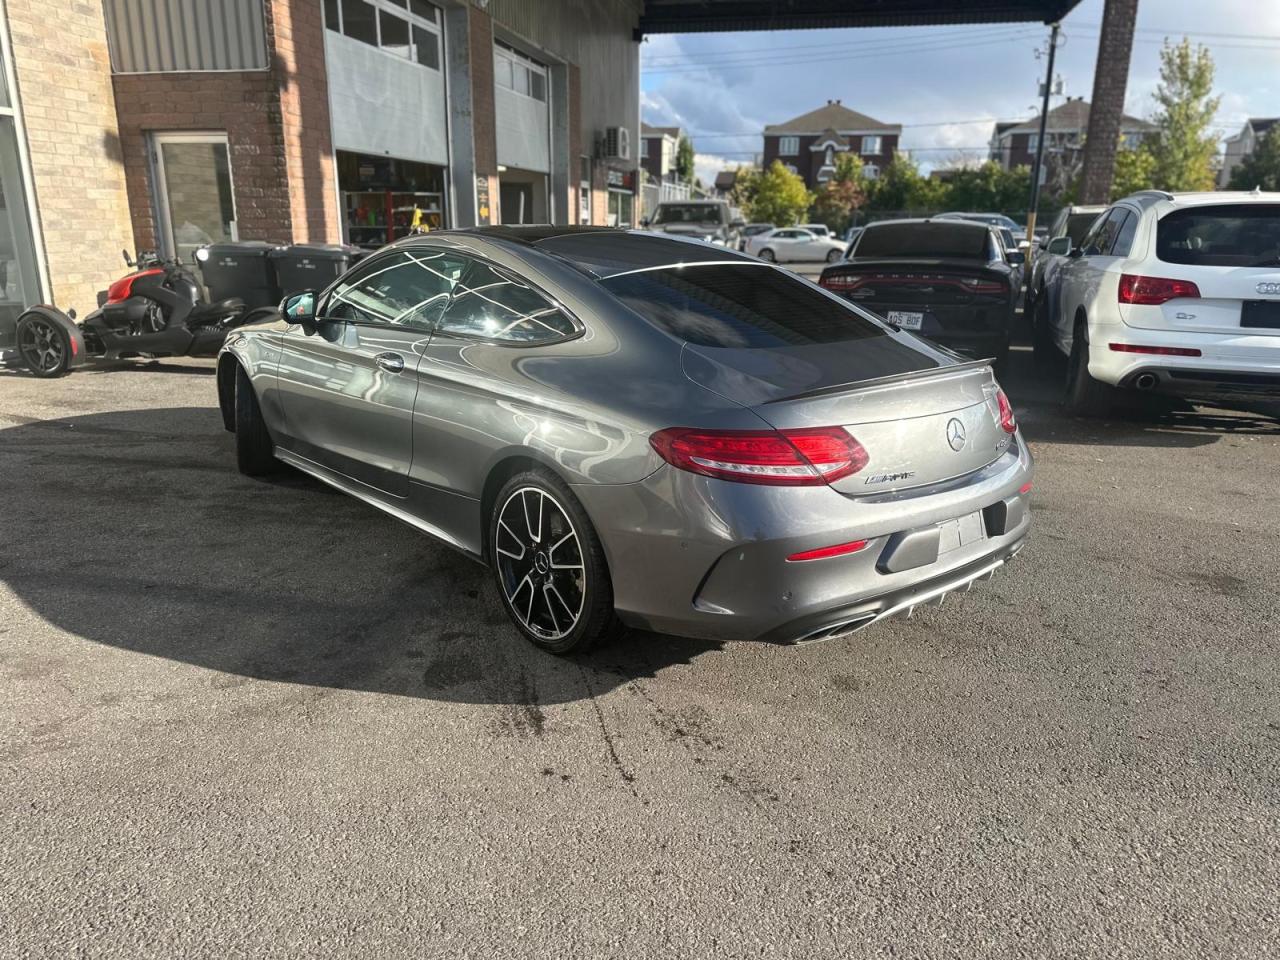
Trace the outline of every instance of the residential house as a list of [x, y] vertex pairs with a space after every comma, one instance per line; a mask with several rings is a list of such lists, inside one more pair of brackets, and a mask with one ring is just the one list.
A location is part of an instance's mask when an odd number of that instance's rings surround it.
[[670, 182], [678, 180], [677, 159], [678, 148], [683, 132], [679, 126], [665, 127], [656, 127], [642, 122], [640, 142], [640, 166], [656, 182], [666, 181]]
[[1259, 141], [1272, 130], [1275, 125], [1280, 122], [1280, 118], [1248, 118], [1239, 133], [1225, 140], [1225, 148], [1222, 165], [1218, 173], [1217, 185], [1219, 189], [1225, 188], [1229, 182], [1233, 171], [1245, 157], [1253, 153]]
[[767, 169], [776, 159], [802, 177], [809, 188], [814, 189], [834, 175], [837, 158], [846, 152], [860, 158], [864, 174], [874, 179], [890, 163], [897, 149], [902, 127], [897, 124], [888, 124], [843, 106], [839, 99], [827, 101], [826, 105], [782, 123], [765, 126], [762, 164]]
[[[1077, 169], [1082, 159], [1084, 141], [1088, 127], [1090, 104], [1077, 96], [1048, 111], [1046, 119], [1045, 169], [1042, 173], [1042, 181], [1051, 181]], [[1025, 121], [997, 122], [990, 144], [990, 158], [1006, 169], [1033, 165], [1038, 145], [1040, 120], [1038, 116]], [[1122, 147], [1134, 149], [1155, 130], [1154, 124], [1123, 114], [1121, 124]]]

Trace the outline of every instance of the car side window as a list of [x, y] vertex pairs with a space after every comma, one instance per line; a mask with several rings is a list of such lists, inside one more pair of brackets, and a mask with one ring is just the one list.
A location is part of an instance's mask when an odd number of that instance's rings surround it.
[[1119, 257], [1129, 257], [1138, 223], [1138, 216], [1131, 211], [1125, 210], [1124, 218], [1120, 225], [1111, 249], [1111, 255]]
[[543, 295], [522, 282], [480, 261], [470, 261], [437, 328], [440, 333], [529, 345], [562, 340], [578, 332], [574, 322]]
[[465, 261], [452, 253], [428, 249], [405, 249], [378, 257], [337, 284], [330, 293], [323, 310], [323, 318], [359, 323], [403, 326], [416, 329], [430, 330], [443, 312], [464, 269]]
[[1113, 245], [1122, 218], [1128, 212], [1121, 208], [1113, 208], [1107, 215], [1096, 222], [1082, 243], [1082, 251], [1084, 255], [1102, 255], [1108, 253]]

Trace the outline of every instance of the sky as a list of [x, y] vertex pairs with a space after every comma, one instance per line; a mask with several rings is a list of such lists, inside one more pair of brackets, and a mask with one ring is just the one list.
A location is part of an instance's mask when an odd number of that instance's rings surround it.
[[[1038, 87], [1046, 67], [1035, 51], [1047, 46], [1048, 28], [1038, 23], [965, 26], [653, 35], [641, 44], [641, 118], [653, 125], [681, 125], [694, 141], [699, 178], [708, 183], [719, 169], [749, 162], [762, 149], [762, 127], [814, 110], [832, 99], [880, 121], [904, 125], [901, 147], [910, 151], [926, 170], [984, 156], [994, 119], [1024, 119], [1039, 113]], [[1144, 118], [1153, 113], [1161, 43], [1186, 37], [1211, 49], [1216, 66], [1215, 89], [1222, 97], [1216, 121], [1223, 137], [1237, 132], [1247, 116], [1280, 116], [1280, 0], [1140, 0], [1125, 112]], [[1054, 73], [1062, 78], [1065, 96], [1090, 98], [1104, 0], [1084, 0], [1065, 19]]]

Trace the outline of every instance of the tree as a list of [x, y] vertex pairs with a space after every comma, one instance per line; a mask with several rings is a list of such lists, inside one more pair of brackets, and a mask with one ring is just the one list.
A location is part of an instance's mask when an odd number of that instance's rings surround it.
[[1279, 127], [1274, 127], [1258, 141], [1253, 152], [1244, 158], [1232, 172], [1229, 185], [1232, 189], [1249, 190], [1257, 188], [1267, 191], [1280, 191], [1280, 135], [1276, 134]]
[[1156, 159], [1146, 146], [1142, 145], [1135, 149], [1122, 148], [1117, 151], [1115, 159], [1115, 169], [1111, 194], [1112, 201], [1136, 192], [1153, 188], [1156, 168]]
[[1221, 98], [1212, 96], [1214, 69], [1212, 57], [1207, 48], [1198, 46], [1194, 49], [1185, 37], [1177, 46], [1165, 43], [1161, 52], [1160, 82], [1154, 96], [1158, 109], [1153, 119], [1158, 131], [1148, 144], [1154, 161], [1153, 181], [1156, 187], [1172, 191], [1209, 190], [1214, 186], [1213, 159], [1217, 150], [1217, 138], [1211, 129]]
[[813, 204], [813, 219], [824, 223], [835, 232], [841, 233], [851, 225], [857, 211], [866, 204], [869, 182], [863, 173], [862, 157], [849, 153], [841, 153], [836, 157], [835, 170], [831, 178], [818, 188]]
[[687, 136], [681, 136], [678, 142], [676, 161], [676, 169], [679, 179], [686, 183], [692, 183], [695, 178], [695, 155], [692, 143]]
[[750, 211], [757, 191], [761, 175], [761, 171], [755, 168], [740, 165], [736, 168], [734, 183], [728, 194], [729, 204], [745, 212]]
[[994, 161], [987, 161], [979, 166], [954, 170], [947, 185], [946, 205], [956, 210], [1013, 212], [1025, 209], [1030, 187], [1030, 169], [1024, 166], [1006, 169]]
[[899, 152], [876, 179], [867, 181], [868, 209], [887, 212], [935, 211], [941, 208], [948, 195], [947, 184], [922, 176], [915, 162], [905, 154]]
[[813, 200], [813, 194], [807, 188], [799, 175], [786, 169], [780, 161], [776, 160], [757, 178], [754, 196], [750, 203], [748, 212], [752, 221], [772, 223], [780, 227], [793, 225], [807, 212]]

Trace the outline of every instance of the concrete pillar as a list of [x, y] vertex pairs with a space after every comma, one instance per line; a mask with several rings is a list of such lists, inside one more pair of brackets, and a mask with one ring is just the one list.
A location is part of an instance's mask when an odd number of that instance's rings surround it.
[[1099, 43], [1088, 129], [1084, 152], [1080, 202], [1086, 204], [1104, 204], [1109, 202], [1114, 176], [1115, 159], [1121, 127], [1138, 0], [1106, 0]]

